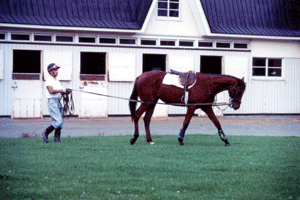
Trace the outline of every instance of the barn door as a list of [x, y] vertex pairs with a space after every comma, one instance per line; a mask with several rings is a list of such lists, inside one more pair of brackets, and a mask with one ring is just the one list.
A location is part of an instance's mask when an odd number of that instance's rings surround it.
[[13, 50], [13, 63], [12, 86], [12, 111], [11, 118], [42, 118], [42, 91], [41, 68], [41, 51], [25, 50]]
[[[200, 71], [201, 73], [210, 74], [222, 74], [223, 69], [222, 62], [223, 57], [219, 56], [201, 56], [200, 59]], [[218, 102], [224, 102], [224, 93], [226, 93], [227, 92], [222, 92], [217, 95], [216, 94], [215, 101]], [[223, 116], [223, 111], [220, 109], [216, 107], [213, 107], [213, 110], [216, 116]], [[203, 111], [199, 111], [198, 116], [206, 116], [206, 115]]]
[[[84, 91], [106, 95], [107, 95], [107, 89], [108, 91], [106, 77], [107, 72], [106, 65], [106, 53], [98, 52], [80, 52], [80, 89]], [[108, 101], [107, 97], [98, 95], [85, 93], [81, 93], [80, 99], [79, 114], [79, 118], [94, 118], [107, 117], [107, 101]]]

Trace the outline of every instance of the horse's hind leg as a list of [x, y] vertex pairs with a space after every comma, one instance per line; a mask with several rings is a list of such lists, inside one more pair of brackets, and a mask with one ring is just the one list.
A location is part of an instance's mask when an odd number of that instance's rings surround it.
[[134, 124], [135, 128], [134, 136], [130, 141], [131, 145], [133, 145], [135, 143], [139, 136], [139, 132], [138, 123], [141, 116], [146, 110], [148, 108], [148, 104], [142, 103], [140, 107], [137, 110], [135, 114], [136, 114], [134, 119], [132, 120], [134, 120]]
[[152, 140], [150, 130], [150, 124], [151, 120], [156, 104], [150, 104], [146, 111], [145, 118], [144, 116], [144, 121], [145, 127], [146, 135], [147, 143], [148, 141], [150, 145], [155, 145], [155, 144]]
[[190, 106], [187, 111], [183, 125], [183, 127], [180, 131], [179, 135], [178, 136], [178, 140], [181, 146], [183, 146], [184, 145], [183, 140], [186, 130], [187, 129], [191, 119], [196, 109], [196, 107], [194, 106]]
[[221, 140], [225, 142], [225, 146], [230, 146], [230, 143], [229, 143], [227, 138], [223, 131], [219, 122], [213, 111], [212, 107], [203, 107], [205, 108], [201, 108], [207, 115], [214, 124], [218, 130], [218, 134], [219, 134]]

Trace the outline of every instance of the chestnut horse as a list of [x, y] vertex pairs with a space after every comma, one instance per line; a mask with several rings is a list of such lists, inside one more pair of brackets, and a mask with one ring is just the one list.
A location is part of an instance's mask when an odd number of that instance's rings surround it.
[[[220, 124], [213, 111], [212, 104], [217, 94], [228, 89], [231, 104], [230, 106], [235, 110], [239, 109], [242, 97], [245, 90], [245, 86], [244, 79], [239, 79], [232, 76], [224, 75], [214, 75], [197, 73], [196, 75], [197, 81], [195, 85], [189, 89], [188, 107], [182, 129], [180, 131], [178, 138], [179, 144], [184, 146], [183, 141], [184, 136], [195, 110], [199, 108], [204, 111], [217, 128], [221, 140], [225, 142], [225, 146], [231, 146], [223, 131]], [[149, 144], [155, 144], [152, 140], [149, 126], [157, 101], [160, 99], [167, 104], [182, 103], [183, 89], [170, 85], [166, 85], [162, 83], [166, 73], [162, 71], [150, 71], [144, 73], [137, 77], [134, 86], [130, 99], [135, 100], [139, 97], [142, 102], [139, 108], [136, 110], [137, 101], [130, 101], [129, 105], [131, 114], [132, 121], [134, 122], [135, 126], [134, 138], [129, 141], [133, 145], [139, 136], [138, 122], [143, 113], [146, 112], [144, 119], [146, 134], [146, 139]]]

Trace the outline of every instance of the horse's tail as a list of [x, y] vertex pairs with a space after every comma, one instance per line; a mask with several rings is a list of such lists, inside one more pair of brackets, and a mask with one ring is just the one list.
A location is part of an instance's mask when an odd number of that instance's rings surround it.
[[132, 92], [132, 93], [130, 97], [130, 100], [134, 100], [135, 101], [130, 101], [129, 104], [129, 106], [131, 114], [132, 121], [134, 121], [136, 118], [136, 107], [137, 103], [136, 101], [138, 97], [138, 93], [136, 89], [135, 84]]

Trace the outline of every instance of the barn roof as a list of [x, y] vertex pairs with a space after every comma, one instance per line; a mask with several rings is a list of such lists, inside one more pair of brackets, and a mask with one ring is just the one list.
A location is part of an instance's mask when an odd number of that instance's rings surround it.
[[227, 34], [255, 35], [272, 36], [277, 36], [300, 37], [300, 8], [298, 0], [200, 0], [206, 16], [210, 29], [212, 33]]
[[80, 27], [97, 28], [120, 29], [128, 29], [139, 30], [142, 26], [152, 3], [152, 0], [137, 0], [139, 1], [128, 0], [54, 0], [0, 0], [0, 23], [30, 25]]
[[[127, 30], [141, 30], [144, 23], [149, 12], [152, 2], [157, 2], [154, 0], [8, 0], [0, 0], [0, 24], [19, 25], [25, 25], [29, 26], [34, 25], [41, 26], [87, 28], [95, 28]], [[300, 37], [300, 7], [296, 0], [193, 0], [198, 1], [202, 4], [211, 33], [222, 34], [250, 35], [269, 36]]]

